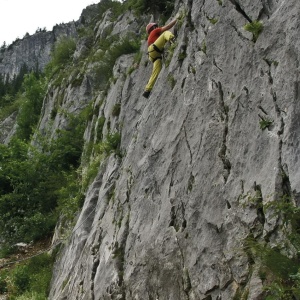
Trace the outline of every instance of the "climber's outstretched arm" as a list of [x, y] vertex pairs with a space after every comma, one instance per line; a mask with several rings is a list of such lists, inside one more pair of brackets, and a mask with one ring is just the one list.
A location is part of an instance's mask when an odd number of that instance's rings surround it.
[[162, 27], [161, 28], [162, 33], [163, 32], [168, 30], [173, 27], [176, 23], [177, 22], [177, 18], [175, 19], [168, 24]]

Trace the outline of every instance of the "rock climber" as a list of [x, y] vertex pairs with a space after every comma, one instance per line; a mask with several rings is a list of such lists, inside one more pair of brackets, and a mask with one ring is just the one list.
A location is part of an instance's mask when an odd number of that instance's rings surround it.
[[148, 41], [147, 39], [148, 46], [148, 50], [149, 60], [153, 63], [153, 67], [151, 76], [145, 88], [143, 95], [146, 98], [148, 98], [154, 85], [161, 70], [162, 66], [162, 56], [165, 44], [169, 41], [171, 44], [174, 43], [175, 38], [173, 34], [169, 30], [176, 24], [178, 17], [179, 19], [179, 14], [177, 14], [174, 20], [168, 24], [162, 27], [158, 27], [158, 23], [150, 23], [146, 26], [146, 30], [148, 35]]

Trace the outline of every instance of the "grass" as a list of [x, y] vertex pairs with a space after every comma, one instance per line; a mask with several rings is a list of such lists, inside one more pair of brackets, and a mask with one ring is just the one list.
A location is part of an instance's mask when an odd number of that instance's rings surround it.
[[[7, 299], [14, 300], [27, 300], [31, 299], [40, 300], [46, 300], [52, 275], [52, 269], [54, 261], [54, 256], [45, 253], [49, 247], [51, 240], [46, 240], [30, 245], [26, 248], [26, 252], [19, 250], [14, 253], [9, 255], [4, 259], [4, 263], [7, 262], [19, 260], [23, 260], [21, 263], [8, 265], [4, 267], [0, 270], [0, 294], [8, 296]], [[40, 255], [34, 256], [41, 252], [43, 252]]]
[[300, 211], [299, 207], [294, 206], [290, 197], [286, 195], [274, 201], [268, 202], [263, 208], [265, 212], [269, 211], [271, 217], [278, 219], [278, 223], [280, 227], [282, 241], [276, 245], [271, 245], [263, 240], [259, 240], [252, 235], [245, 239], [244, 244], [244, 250], [247, 254], [249, 258], [259, 265], [260, 269], [259, 275], [263, 282], [265, 297], [266, 300], [280, 300], [299, 299], [300, 293], [300, 260], [299, 256], [300, 250]]
[[259, 36], [263, 30], [263, 23], [257, 20], [254, 21], [245, 25], [244, 28], [247, 31], [252, 33], [253, 35], [253, 41], [256, 42]]

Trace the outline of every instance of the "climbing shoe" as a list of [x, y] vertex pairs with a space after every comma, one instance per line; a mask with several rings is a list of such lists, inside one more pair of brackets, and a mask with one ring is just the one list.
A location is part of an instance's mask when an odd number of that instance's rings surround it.
[[147, 98], [149, 97], [151, 92], [149, 91], [144, 91], [143, 95], [146, 99]]

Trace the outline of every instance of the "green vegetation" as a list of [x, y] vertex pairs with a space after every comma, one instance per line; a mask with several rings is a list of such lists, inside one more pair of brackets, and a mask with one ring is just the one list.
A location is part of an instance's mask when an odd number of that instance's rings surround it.
[[299, 255], [300, 251], [300, 208], [293, 205], [291, 201], [290, 197], [284, 196], [278, 200], [270, 202], [263, 207], [264, 211], [269, 211], [273, 217], [279, 219], [280, 228], [282, 235], [282, 242], [277, 246], [270, 246], [264, 241], [259, 241], [252, 236], [248, 237], [245, 242], [245, 250], [252, 259], [259, 262], [260, 266], [259, 274], [264, 286], [266, 300], [273, 300], [298, 299], [300, 295], [300, 259]]
[[23, 87], [24, 91], [23, 93], [19, 95], [17, 100], [20, 104], [17, 122], [18, 126], [16, 135], [22, 140], [28, 140], [33, 132], [38, 122], [46, 89], [45, 82], [43, 78], [35, 75], [34, 73], [30, 73], [24, 77]]
[[167, 51], [167, 55], [165, 59], [165, 65], [168, 67], [170, 65], [172, 58], [174, 54], [175, 48], [176, 50], [177, 42], [174, 43], [170, 45], [172, 46], [169, 47]]
[[188, 14], [186, 10], [183, 10], [179, 12], [179, 17], [177, 18], [177, 22], [176, 26], [178, 26], [178, 28], [181, 28], [183, 24], [184, 20], [187, 16], [187, 14]]
[[95, 152], [100, 155], [104, 155], [105, 157], [112, 153], [116, 153], [117, 155], [122, 156], [120, 150], [121, 134], [118, 132], [114, 132], [116, 133], [109, 133], [106, 135], [105, 140], [102, 141], [96, 145], [95, 146]]
[[69, 63], [72, 58], [73, 55], [76, 48], [76, 44], [74, 39], [66, 37], [62, 39], [55, 46], [52, 56], [52, 60], [51, 63], [52, 67], [54, 65], [60, 67], [64, 67]]
[[178, 61], [181, 62], [187, 57], [187, 56], [186, 52], [183, 52], [179, 53], [178, 57]]
[[167, 78], [169, 83], [170, 83], [172, 90], [174, 88], [176, 84], [176, 80], [173, 75], [169, 74]]
[[[83, 147], [83, 135], [91, 110], [89, 106], [77, 115], [64, 114], [67, 126], [57, 131], [52, 141], [47, 134], [43, 135], [36, 132], [36, 127], [40, 117], [41, 109], [46, 90], [51, 78], [56, 79], [60, 71], [64, 71], [70, 64], [75, 43], [68, 41], [61, 41], [61, 47], [56, 47], [53, 53], [53, 57], [46, 69], [46, 73], [30, 72], [24, 67], [22, 72], [12, 80], [4, 82], [0, 77], [1, 120], [13, 112], [17, 112], [17, 129], [14, 136], [7, 145], [0, 144], [0, 220], [1, 254], [4, 258], [12, 254], [14, 250], [11, 246], [18, 242], [36, 242], [51, 236], [60, 215], [72, 220], [76, 212], [82, 205], [81, 179], [77, 170], [80, 166]], [[8, 292], [10, 299], [46, 299], [51, 276], [51, 264], [39, 262], [40, 270], [33, 270], [33, 266], [30, 262], [14, 267], [7, 273], [0, 271], [0, 293]], [[30, 140], [35, 133], [35, 144]], [[39, 256], [35, 259], [42, 259], [44, 256]]]
[[67, 77], [70, 73], [68, 66], [71, 64], [73, 55], [76, 48], [76, 44], [74, 40], [66, 37], [57, 42], [52, 53], [52, 59], [45, 69], [45, 74], [47, 79], [50, 80], [56, 74], [56, 79], [53, 84], [57, 86], [61, 84], [63, 79]]
[[146, 13], [154, 13], [152, 14], [158, 13], [165, 16], [166, 20], [170, 17], [172, 12], [174, 8], [174, 1], [168, 0], [155, 0], [151, 1], [143, 0], [129, 0], [125, 2], [125, 6], [129, 9], [131, 9], [135, 11], [137, 15], [142, 15]]
[[113, 107], [112, 112], [112, 116], [117, 117], [120, 115], [121, 109], [121, 103], [116, 103]]
[[[102, 0], [97, 6], [97, 11], [85, 20], [78, 36], [86, 37], [86, 50], [83, 59], [75, 60], [76, 40], [66, 37], [57, 41], [53, 50], [51, 60], [43, 73], [28, 69], [24, 64], [19, 74], [10, 80], [0, 76], [0, 121], [15, 112], [17, 129], [13, 137], [7, 145], [0, 144], [0, 218], [1, 256], [5, 258], [16, 255], [13, 245], [19, 242], [38, 243], [42, 240], [51, 238], [58, 219], [70, 224], [78, 211], [82, 206], [86, 190], [98, 172], [102, 161], [111, 154], [122, 157], [121, 144], [121, 133], [110, 127], [110, 121], [101, 115], [96, 123], [95, 116], [99, 116], [101, 103], [93, 109], [93, 99], [90, 104], [73, 114], [68, 113], [62, 106], [66, 94], [63, 88], [70, 87], [77, 89], [87, 74], [94, 89], [102, 90], [104, 96], [109, 86], [109, 82], [113, 75], [113, 67], [116, 61], [121, 55], [135, 53], [135, 65], [139, 64], [142, 57], [140, 50], [140, 37], [129, 34], [121, 39], [108, 35], [106, 39], [95, 40], [94, 26], [108, 9], [111, 9], [110, 19], [114, 20], [123, 12], [130, 8], [141, 14], [152, 11], [166, 15], [172, 13], [173, 1], [153, 2], [127, 0], [123, 3], [111, 0]], [[0, 293], [8, 293], [10, 300], [32, 299], [41, 300], [46, 299], [50, 282], [53, 258], [43, 254], [0, 271]], [[59, 91], [49, 116], [49, 131], [38, 132], [37, 128], [47, 89]], [[88, 123], [93, 120], [97, 125], [92, 134], [91, 143], [84, 146], [84, 132]], [[51, 126], [58, 113], [64, 120], [63, 125], [55, 132], [51, 132]], [[115, 117], [119, 116], [122, 104], [118, 103], [113, 106], [111, 114]]]
[[216, 18], [211, 18], [207, 17], [208, 21], [212, 24], [215, 25], [218, 21], [218, 19]]
[[54, 261], [54, 257], [44, 253], [38, 256], [32, 258], [25, 263], [20, 264], [13, 269], [8, 269], [0, 270], [0, 293], [9, 293], [9, 300], [29, 300], [33, 299], [38, 300], [46, 300], [50, 282], [52, 274], [52, 268]]
[[251, 32], [253, 35], [253, 41], [256, 42], [256, 41], [258, 38], [258, 37], [263, 30], [263, 23], [257, 20], [254, 21], [245, 25], [244, 28], [247, 31]]
[[8, 78], [4, 78], [0, 73], [0, 121], [7, 117], [11, 114], [19, 109], [20, 100], [18, 98], [22, 93], [24, 88], [23, 83], [25, 77], [31, 72], [34, 74], [33, 76], [39, 77], [39, 72], [34, 72], [29, 70], [25, 63], [21, 68], [21, 69], [18, 75], [15, 75], [10, 81]]
[[263, 131], [264, 130], [267, 128], [268, 128], [272, 125], [273, 121], [267, 119], [261, 118], [260, 123], [259, 121], [260, 127]]
[[[78, 117], [70, 116], [69, 121], [69, 127], [65, 130], [58, 130], [56, 139], [50, 142], [40, 137], [39, 141], [41, 150], [36, 149], [27, 142], [16, 137], [7, 145], [0, 145], [1, 152], [0, 157], [1, 172], [0, 173], [0, 234], [6, 243], [13, 243], [19, 241], [29, 242], [33, 240], [37, 240], [52, 233], [57, 220], [57, 215], [56, 211], [59, 203], [63, 203], [59, 198], [65, 195], [62, 189], [68, 182], [71, 182], [70, 177], [74, 178], [74, 168], [79, 168], [83, 144], [83, 134], [85, 127], [85, 115], [83, 111]], [[79, 194], [80, 190], [73, 188], [71, 194]]]
[[206, 54], [207, 50], [206, 42], [204, 39], [201, 46], [201, 51]]
[[91, 53], [90, 58], [91, 62], [95, 62], [96, 64], [93, 70], [95, 80], [97, 83], [98, 88], [106, 89], [109, 83], [108, 79], [112, 77], [113, 73], [113, 67], [116, 61], [121, 55], [135, 53], [139, 51], [141, 42], [129, 35], [121, 40], [116, 42], [116, 36], [110, 39], [108, 38], [104, 41], [99, 41], [96, 53]]

